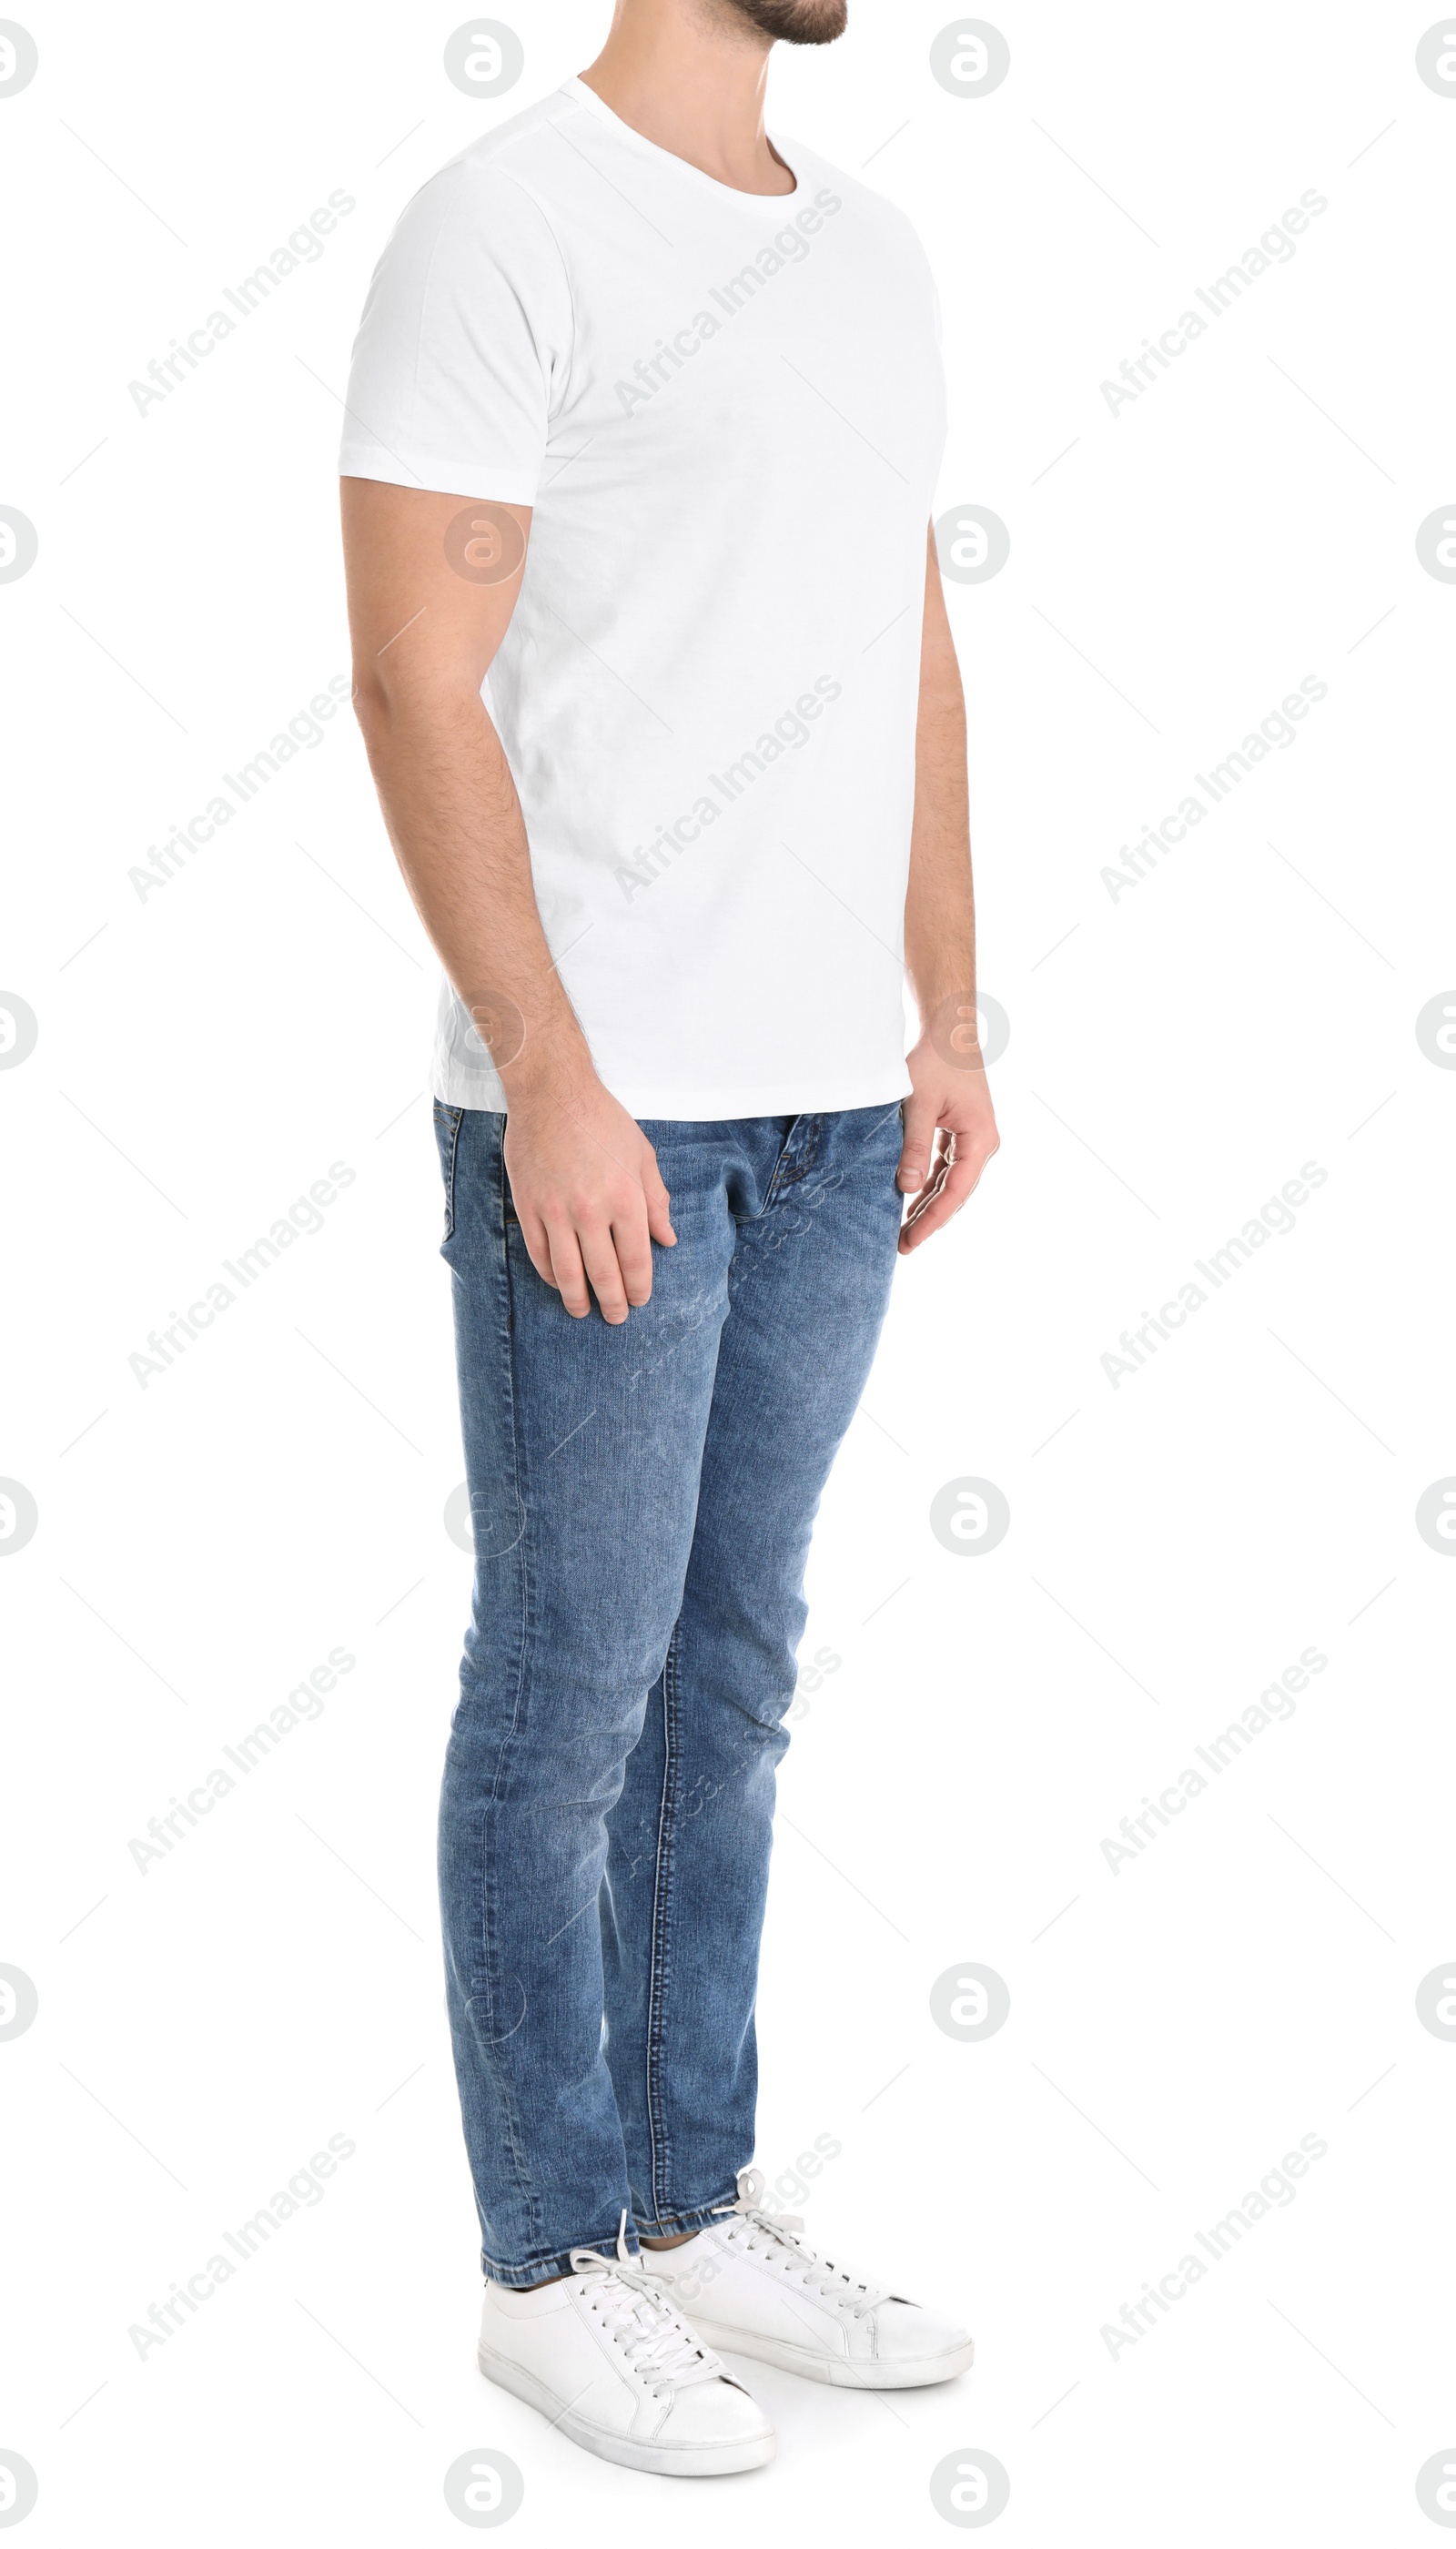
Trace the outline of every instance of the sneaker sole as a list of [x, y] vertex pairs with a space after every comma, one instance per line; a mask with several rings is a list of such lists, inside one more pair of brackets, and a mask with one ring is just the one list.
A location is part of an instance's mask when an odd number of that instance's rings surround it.
[[709, 2477], [734, 2474], [768, 2464], [775, 2456], [776, 2441], [772, 2432], [736, 2443], [696, 2444], [675, 2447], [641, 2441], [601, 2429], [572, 2414], [533, 2373], [477, 2344], [477, 2361], [480, 2373], [546, 2416], [555, 2427], [593, 2455], [618, 2464], [653, 2474], [687, 2477]]
[[975, 2343], [968, 2338], [963, 2345], [943, 2355], [901, 2362], [872, 2360], [861, 2362], [815, 2354], [782, 2341], [712, 2321], [700, 2312], [694, 2313], [693, 2326], [715, 2349], [746, 2356], [826, 2385], [853, 2390], [890, 2390], [933, 2386], [958, 2377], [972, 2367]]

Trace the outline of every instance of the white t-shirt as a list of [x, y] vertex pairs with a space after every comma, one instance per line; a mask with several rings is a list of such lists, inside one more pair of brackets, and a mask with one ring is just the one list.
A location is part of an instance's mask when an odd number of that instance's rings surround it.
[[[520, 791], [543, 931], [605, 1084], [635, 1117], [717, 1119], [874, 1105], [906, 1094], [903, 948], [926, 533], [945, 430], [937, 305], [924, 253], [901, 212], [798, 142], [776, 143], [798, 190], [775, 198], [732, 190], [640, 136], [575, 78], [451, 160], [407, 205], [375, 270], [354, 349], [340, 473], [534, 509], [522, 591], [483, 692]], [[433, 1086], [448, 1103], [503, 1108], [503, 1087], [458, 999], [442, 991]]]

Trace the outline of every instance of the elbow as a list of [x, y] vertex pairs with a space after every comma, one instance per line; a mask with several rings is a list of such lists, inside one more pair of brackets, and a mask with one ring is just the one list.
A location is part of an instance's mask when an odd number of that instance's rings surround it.
[[367, 747], [371, 748], [395, 734], [419, 730], [430, 732], [481, 711], [480, 676], [453, 666], [423, 668], [401, 665], [397, 672], [382, 667], [377, 657], [362, 663], [355, 657], [352, 667], [352, 708]]
[[355, 658], [351, 668], [351, 705], [356, 721], [367, 745], [388, 721], [390, 712], [389, 694], [375, 664], [362, 664]]
[[356, 658], [352, 667], [351, 708], [371, 765], [377, 769], [381, 755], [387, 755], [402, 735], [419, 722], [420, 705], [409, 686], [401, 686], [385, 677], [375, 660], [362, 664]]

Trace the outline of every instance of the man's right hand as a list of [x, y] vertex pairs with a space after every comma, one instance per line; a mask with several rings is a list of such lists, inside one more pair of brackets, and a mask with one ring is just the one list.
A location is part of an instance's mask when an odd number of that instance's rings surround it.
[[593, 1291], [606, 1322], [619, 1325], [649, 1299], [652, 1285], [651, 1241], [674, 1247], [669, 1200], [651, 1145], [628, 1111], [610, 1094], [588, 1065], [577, 1072], [555, 1073], [522, 1086], [513, 1070], [503, 1153], [515, 1207], [531, 1261], [574, 1318], [589, 1316]]

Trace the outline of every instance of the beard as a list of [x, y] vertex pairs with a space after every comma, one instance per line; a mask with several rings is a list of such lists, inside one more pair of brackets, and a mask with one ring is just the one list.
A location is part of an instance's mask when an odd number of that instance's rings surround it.
[[718, 0], [723, 16], [739, 19], [768, 39], [801, 46], [824, 46], [836, 40], [845, 32], [848, 11], [847, 0]]

